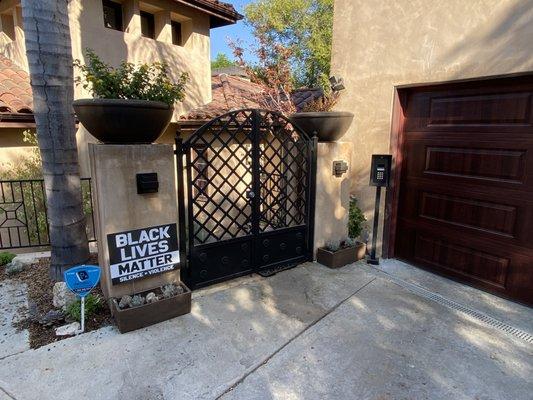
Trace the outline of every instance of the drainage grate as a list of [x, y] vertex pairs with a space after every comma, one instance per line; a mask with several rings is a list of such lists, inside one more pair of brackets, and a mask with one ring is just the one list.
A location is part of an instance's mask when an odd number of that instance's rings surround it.
[[373, 268], [376, 271], [403, 287], [420, 296], [452, 309], [463, 313], [475, 319], [483, 322], [487, 325], [523, 340], [529, 343], [533, 343], [533, 336], [529, 333], [498, 320], [488, 315], [460, 304], [414, 284], [380, 270]]

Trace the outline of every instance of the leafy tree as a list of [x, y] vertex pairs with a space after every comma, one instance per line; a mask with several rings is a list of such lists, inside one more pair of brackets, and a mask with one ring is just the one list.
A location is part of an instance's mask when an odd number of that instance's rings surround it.
[[216, 69], [229, 67], [236, 66], [237, 62], [234, 61], [229, 58], [226, 54], [222, 53], [218, 53], [214, 60], [211, 61], [211, 69]]
[[83, 209], [77, 150], [75, 122], [72, 105], [73, 97], [73, 71], [67, 0], [22, 0], [22, 11], [27, 55], [33, 95], [34, 111], [39, 147], [42, 159], [43, 178], [45, 182], [51, 251], [50, 275], [54, 280], [62, 280], [64, 270], [74, 265], [84, 263], [89, 257], [89, 251], [86, 230], [86, 222]]
[[254, 36], [264, 42], [277, 43], [292, 50], [291, 65], [291, 70], [297, 86], [317, 87], [321, 86], [328, 91], [328, 80], [330, 68], [334, 0], [256, 0], [246, 6], [244, 11], [247, 23], [253, 28]]

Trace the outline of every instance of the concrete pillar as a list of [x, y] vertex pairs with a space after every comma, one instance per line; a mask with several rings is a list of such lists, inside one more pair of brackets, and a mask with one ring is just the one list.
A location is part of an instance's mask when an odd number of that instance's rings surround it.
[[[350, 142], [326, 142], [322, 143], [318, 143], [317, 160], [317, 173], [315, 219], [315, 232], [314, 255], [319, 247], [324, 246], [327, 241], [334, 240], [343, 240], [347, 238], [348, 234], [348, 227], [347, 229], [350, 194], [350, 184], [354, 177], [354, 172], [351, 166], [352, 156], [354, 145]], [[348, 171], [340, 177], [334, 176], [333, 169], [333, 161], [345, 161], [348, 165]]]
[[141, 25], [139, 4], [138, 0], [125, 0], [122, 4], [123, 8], [124, 32], [137, 36], [141, 36]]
[[155, 32], [156, 40], [170, 44], [172, 44], [172, 32], [170, 11], [166, 10], [158, 12], [154, 15], [155, 28]]
[[[115, 233], [167, 224], [177, 224], [178, 220], [177, 210], [176, 181], [173, 146], [168, 144], [136, 145], [117, 145], [89, 144], [89, 156], [92, 175], [92, 187], [95, 212], [95, 221], [97, 232], [99, 264], [102, 269], [102, 289], [106, 298], [113, 297], [117, 298], [122, 296], [156, 288], [164, 284], [178, 282], [180, 277], [178, 269], [124, 283], [112, 283], [109, 265], [108, 235]], [[158, 193], [144, 194], [137, 194], [136, 175], [140, 173], [153, 173], [157, 173], [159, 184]]]
[[78, 152], [78, 161], [80, 169], [80, 177], [91, 177], [91, 173], [89, 157], [88, 148], [89, 143], [99, 143], [97, 139], [89, 133], [83, 125], [79, 123], [78, 128], [76, 133], [76, 137]]

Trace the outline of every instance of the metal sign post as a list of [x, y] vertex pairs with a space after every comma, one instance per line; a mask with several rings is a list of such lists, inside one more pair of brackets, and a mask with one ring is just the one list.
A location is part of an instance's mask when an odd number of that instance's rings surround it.
[[379, 258], [376, 258], [377, 236], [379, 221], [379, 212], [381, 193], [381, 186], [377, 186], [376, 189], [375, 207], [374, 216], [372, 236], [372, 246], [370, 256], [367, 260], [367, 264], [379, 265]]
[[376, 186], [376, 194], [372, 238], [372, 247], [370, 256], [367, 260], [367, 264], [379, 265], [379, 259], [376, 255], [377, 240], [377, 236], [379, 224], [379, 213], [381, 194], [381, 188], [389, 186], [391, 171], [392, 159], [392, 155], [372, 155], [372, 159], [370, 181], [370, 186]]
[[81, 265], [69, 269], [64, 272], [64, 279], [67, 286], [73, 293], [80, 297], [81, 304], [80, 329], [77, 334], [85, 332], [85, 298], [98, 283], [100, 279], [101, 272], [99, 266], [87, 265]]

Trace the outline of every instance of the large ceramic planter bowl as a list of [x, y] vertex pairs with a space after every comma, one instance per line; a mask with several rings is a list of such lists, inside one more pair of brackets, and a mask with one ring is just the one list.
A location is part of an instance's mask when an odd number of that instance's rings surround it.
[[170, 122], [173, 112], [173, 108], [163, 102], [142, 100], [108, 99], [80, 99], [73, 102], [74, 109], [79, 120], [92, 135], [102, 142], [108, 144], [130, 144], [153, 143], [160, 137]]
[[349, 112], [343, 112], [330, 111], [326, 112], [304, 112], [292, 114], [289, 118], [292, 122], [306, 132], [310, 137], [316, 132], [319, 142], [334, 142], [341, 138], [347, 131], [353, 119], [354, 114]]

